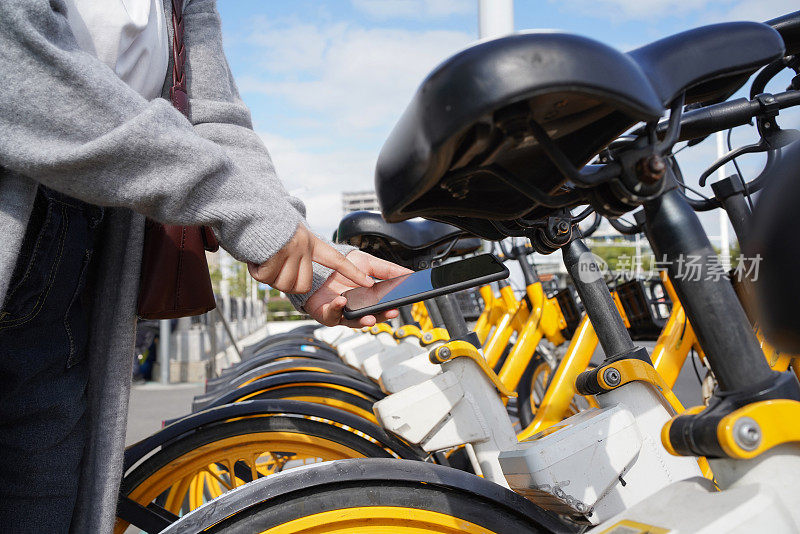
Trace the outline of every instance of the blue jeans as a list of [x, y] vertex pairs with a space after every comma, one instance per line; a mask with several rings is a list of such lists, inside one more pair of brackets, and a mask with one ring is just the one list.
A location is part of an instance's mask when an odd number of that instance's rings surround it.
[[40, 186], [17, 263], [0, 316], [0, 532], [68, 532], [76, 497], [80, 464], [87, 436], [86, 393], [88, 370], [85, 359], [89, 329], [86, 286], [90, 281], [95, 234], [102, 219], [102, 210]]

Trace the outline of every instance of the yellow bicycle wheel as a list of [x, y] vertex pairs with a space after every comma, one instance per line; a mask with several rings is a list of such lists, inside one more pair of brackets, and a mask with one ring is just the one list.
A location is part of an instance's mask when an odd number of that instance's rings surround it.
[[575, 527], [542, 510], [520, 495], [477, 476], [453, 469], [424, 462], [370, 458], [330, 462], [299, 471], [285, 473], [246, 485], [236, 492], [222, 496], [214, 507], [198, 510], [164, 531], [170, 534], [187, 530], [229, 534], [392, 534], [507, 534], [576, 532]]
[[[375, 457], [392, 457], [392, 453], [365, 435], [332, 422], [315, 419], [273, 415], [235, 419], [201, 428], [164, 446], [161, 450], [147, 458], [123, 478], [121, 493], [145, 507], [153, 501], [175, 515], [181, 515], [224, 493], [251, 481], [293, 468], [318, 462], [350, 458]], [[124, 532], [129, 524], [119, 519], [115, 529], [117, 533]]]
[[[531, 362], [532, 370], [520, 383], [519, 389], [520, 401], [518, 405], [519, 417], [523, 427], [530, 425], [551, 383], [553, 375], [553, 369], [544, 359], [538, 358]], [[564, 416], [569, 417], [589, 408], [593, 405], [588, 398], [575, 393]]]

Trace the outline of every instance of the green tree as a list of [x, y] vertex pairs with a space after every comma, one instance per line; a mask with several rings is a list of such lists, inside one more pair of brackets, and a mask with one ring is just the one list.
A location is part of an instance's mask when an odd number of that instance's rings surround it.
[[229, 280], [230, 286], [230, 293], [232, 297], [248, 297], [249, 295], [248, 280], [249, 274], [244, 263], [237, 262], [232, 265], [232, 275]]
[[[636, 250], [633, 246], [615, 245], [611, 244], [609, 245], [598, 245], [591, 247], [592, 252], [606, 263], [610, 271], [623, 271], [629, 273], [635, 272], [635, 258]], [[652, 269], [653, 265], [653, 257], [651, 253], [643, 251], [641, 259], [641, 269], [645, 273]]]
[[213, 267], [215, 268], [210, 269], [210, 277], [212, 284], [213, 291], [216, 293], [220, 293], [220, 283], [222, 279], [222, 275], [220, 269], [217, 267]]

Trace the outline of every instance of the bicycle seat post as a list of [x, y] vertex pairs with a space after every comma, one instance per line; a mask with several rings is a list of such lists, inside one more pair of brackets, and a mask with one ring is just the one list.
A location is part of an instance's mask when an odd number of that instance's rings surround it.
[[434, 298], [434, 300], [439, 311], [445, 328], [447, 329], [451, 339], [465, 339], [469, 333], [469, 329], [452, 295], [448, 294]]
[[[613, 300], [594, 256], [573, 228], [561, 246], [564, 261], [606, 356], [598, 367], [580, 374], [575, 384], [579, 394], [595, 395], [600, 409], [581, 413], [565, 420], [555, 432], [524, 442], [516, 449], [501, 452], [500, 463], [512, 489], [526, 490], [528, 498], [564, 513], [583, 514], [593, 525], [603, 521], [676, 480], [698, 476], [702, 473], [694, 459], [671, 457], [659, 444], [661, 427], [674, 415], [657, 387], [640, 379], [641, 371], [653, 368], [645, 348], [636, 347]], [[546, 460], [546, 452], [555, 446], [566, 452], [558, 461]], [[598, 468], [603, 463], [628, 466], [622, 470]], [[603, 495], [596, 491], [597, 487], [608, 488]], [[553, 500], [560, 502], [557, 508], [552, 507]], [[547, 480], [559, 480], [555, 486]]]
[[398, 312], [399, 310], [399, 316], [402, 324], [407, 325], [414, 325], [419, 326], [413, 318], [410, 304], [405, 306], [400, 306]]
[[617, 309], [593, 255], [582, 239], [576, 238], [562, 249], [564, 263], [573, 280], [578, 293], [597, 334], [599, 342], [606, 355], [606, 361], [618, 359], [631, 354], [637, 350], [623, 321]]
[[[723, 447], [718, 428], [725, 417], [742, 407], [764, 401], [787, 399], [800, 400], [800, 388], [792, 375], [771, 370], [746, 314], [725, 274], [696, 214], [674, 185], [670, 190], [645, 204], [647, 234], [657, 258], [667, 263], [667, 270], [676, 292], [686, 311], [719, 385], [707, 408], [701, 412], [680, 415], [671, 421], [664, 431], [665, 439], [677, 454], [720, 458], [711, 462], [717, 481], [723, 489], [746, 477], [748, 470], [757, 468], [758, 462], [743, 465], [739, 460], [727, 460], [730, 455]], [[759, 459], [768, 471], [772, 458], [779, 458], [780, 452], [768, 452]], [[686, 264], [689, 257], [698, 259], [694, 274], [687, 271]], [[787, 473], [791, 464], [776, 461]], [[751, 426], [757, 434], [761, 432], [756, 423]]]
[[436, 299], [427, 299], [423, 301], [429, 317], [434, 328], [439, 328], [446, 327], [446, 324], [444, 320], [437, 301]]

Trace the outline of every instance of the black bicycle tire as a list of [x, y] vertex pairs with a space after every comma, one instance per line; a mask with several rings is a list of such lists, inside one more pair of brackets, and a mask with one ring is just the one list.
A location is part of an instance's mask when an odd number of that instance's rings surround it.
[[[341, 362], [297, 357], [291, 357], [283, 361], [266, 363], [235, 375], [226, 375], [226, 380], [207, 381], [205, 395], [211, 396], [223, 391], [237, 388], [256, 379], [281, 373], [294, 371], [293, 367], [316, 366], [327, 372], [349, 376], [367, 383], [369, 379], [354, 369]], [[258, 372], [271, 371], [268, 366], [276, 367], [282, 365], [287, 368], [278, 370], [274, 373], [265, 374], [260, 376]]]
[[207, 532], [217, 534], [250, 534], [263, 531], [295, 519], [322, 512], [357, 507], [390, 506], [438, 512], [472, 522], [497, 534], [514, 534], [544, 532], [534, 528], [518, 515], [497, 505], [471, 495], [467, 490], [457, 491], [450, 488], [446, 491], [427, 485], [387, 480], [383, 482], [354, 483], [334, 485], [324, 488], [312, 488], [305, 492], [247, 510], [241, 514], [237, 514], [217, 525]]
[[[405, 460], [369, 458], [328, 462], [305, 469], [284, 473], [246, 485], [238, 492], [219, 499], [214, 506], [203, 506], [168, 528], [165, 532], [199, 531], [232, 534], [259, 532], [294, 519], [319, 513], [325, 506], [337, 511], [360, 504], [367, 506], [389, 506], [401, 503], [420, 510], [428, 509], [464, 519], [499, 533], [536, 532], [577, 533], [582, 529], [537, 506], [522, 496], [506, 488], [471, 474], [435, 464]], [[265, 523], [266, 515], [272, 515], [272, 523]], [[352, 500], [366, 498], [367, 503]], [[498, 519], [497, 510], [503, 512]]]
[[525, 428], [532, 423], [534, 416], [531, 406], [531, 401], [533, 382], [533, 374], [538, 365], [544, 361], [540, 355], [536, 354], [524, 371], [517, 388], [517, 416], [522, 427]]
[[299, 386], [292, 385], [284, 387], [264, 391], [248, 398], [247, 400], [282, 399], [286, 399], [290, 397], [307, 396], [326, 397], [350, 404], [368, 412], [372, 413], [372, 406], [377, 399], [366, 399], [357, 395], [344, 391], [327, 387], [310, 385]]

